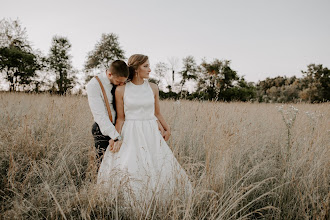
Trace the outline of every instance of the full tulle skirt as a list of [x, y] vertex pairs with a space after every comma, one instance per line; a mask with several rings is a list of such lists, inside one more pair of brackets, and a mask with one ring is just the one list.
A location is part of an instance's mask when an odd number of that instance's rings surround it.
[[183, 196], [187, 198], [192, 192], [192, 185], [185, 171], [180, 165], [169, 147], [159, 132], [156, 120], [127, 120], [124, 124], [122, 130], [123, 143], [118, 153], [112, 153], [108, 148], [105, 154], [99, 169], [97, 181], [102, 187], [110, 193], [118, 193], [120, 190], [126, 200], [137, 202], [141, 202], [148, 203], [156, 199], [167, 201], [176, 196]]

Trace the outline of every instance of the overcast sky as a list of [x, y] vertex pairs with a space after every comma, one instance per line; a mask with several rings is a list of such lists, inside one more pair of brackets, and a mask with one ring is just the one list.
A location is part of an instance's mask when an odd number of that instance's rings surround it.
[[240, 76], [244, 75], [248, 81], [256, 81], [275, 76], [301, 76], [301, 70], [305, 70], [307, 65], [311, 63], [322, 64], [330, 69], [330, 0], [213, 0], [161, 0], [143, 0], [133, 1], [95, 0], [91, 1], [73, 0], [0, 0], [0, 18], [19, 19], [27, 31], [28, 36], [35, 49], [40, 49], [46, 56], [51, 44], [51, 40], [54, 35], [67, 36], [72, 45], [71, 55], [74, 67], [81, 70], [85, 62], [87, 53], [92, 50], [101, 37], [101, 33], [114, 33], [118, 35], [120, 43], [127, 57], [135, 53], [142, 53], [148, 55], [153, 66], [160, 61], [167, 62], [170, 57], [177, 57], [181, 61], [183, 57], [190, 55], [194, 56], [199, 64], [204, 57], [211, 62], [214, 58], [230, 60], [232, 69], [236, 70]]

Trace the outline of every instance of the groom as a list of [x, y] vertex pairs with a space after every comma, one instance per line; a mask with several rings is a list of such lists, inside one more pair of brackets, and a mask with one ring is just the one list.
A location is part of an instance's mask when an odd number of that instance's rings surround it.
[[117, 131], [114, 126], [116, 117], [115, 100], [114, 94], [116, 86], [125, 84], [129, 74], [129, 69], [127, 65], [124, 61], [120, 60], [116, 60], [111, 64], [109, 69], [104, 73], [99, 74], [98, 76], [102, 84], [106, 93], [110, 107], [113, 120], [112, 122], [110, 121], [105, 102], [100, 85], [96, 78], [94, 77], [90, 80], [86, 86], [88, 98], [89, 105], [95, 122], [92, 127], [92, 133], [94, 138], [95, 146], [97, 150], [98, 167], [102, 160], [105, 151], [107, 146], [114, 147], [115, 144], [121, 144], [121, 136]]

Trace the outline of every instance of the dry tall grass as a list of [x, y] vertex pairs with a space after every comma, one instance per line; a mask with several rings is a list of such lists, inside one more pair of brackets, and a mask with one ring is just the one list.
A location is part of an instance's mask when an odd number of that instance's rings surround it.
[[[0, 145], [1, 149], [0, 184], [1, 219], [258, 219], [329, 219], [330, 187], [330, 108], [329, 104], [294, 104], [299, 111], [294, 122], [294, 112], [286, 104], [281, 115], [275, 104], [188, 102], [161, 101], [162, 113], [172, 129], [172, 137], [168, 143], [179, 161], [187, 171], [196, 190], [188, 200], [173, 199], [171, 204], [163, 207], [156, 202], [152, 203], [146, 210], [137, 211], [123, 206], [119, 196], [111, 194], [99, 195], [95, 190], [96, 174], [94, 164], [90, 162], [93, 157], [93, 140], [91, 134], [92, 117], [85, 97], [63, 97], [44, 95], [10, 94], [0, 94], [1, 118]], [[285, 125], [293, 122], [293, 127]]]

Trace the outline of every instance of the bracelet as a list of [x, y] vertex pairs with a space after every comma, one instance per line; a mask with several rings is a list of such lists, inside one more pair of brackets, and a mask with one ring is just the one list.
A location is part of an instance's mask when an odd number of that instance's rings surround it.
[[115, 140], [114, 138], [114, 142], [121, 141], [122, 139], [123, 138], [119, 135]]

